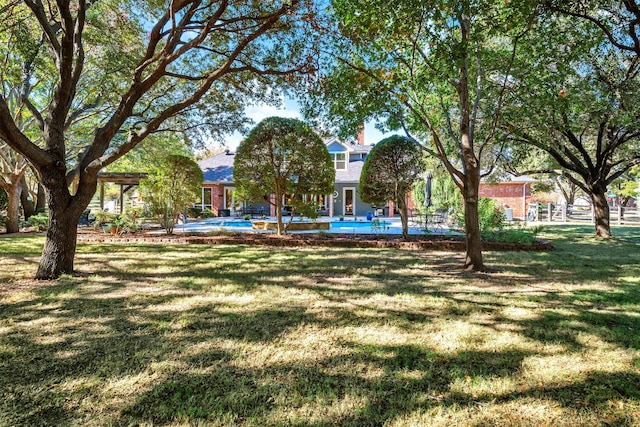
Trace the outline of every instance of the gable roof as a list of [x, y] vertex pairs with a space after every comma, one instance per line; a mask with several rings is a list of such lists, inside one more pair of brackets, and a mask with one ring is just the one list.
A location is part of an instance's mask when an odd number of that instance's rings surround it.
[[368, 153], [371, 151], [372, 145], [367, 145], [348, 143], [340, 141], [337, 137], [333, 137], [328, 139], [324, 140], [325, 145], [326, 145], [330, 152], [337, 152], [337, 150], [330, 148], [333, 147], [340, 146], [345, 149], [339, 151], [346, 151], [356, 153]]
[[[233, 183], [233, 168], [235, 153], [228, 150], [225, 151], [203, 160], [199, 161], [198, 164], [203, 172], [204, 178], [204, 183], [213, 184], [229, 184]], [[336, 183], [346, 182], [351, 183], [355, 183], [359, 181], [364, 161], [360, 159], [356, 160], [351, 159], [348, 164], [347, 170], [336, 170]], [[368, 154], [373, 146], [369, 145], [351, 144], [342, 142], [334, 137], [324, 141], [325, 145], [339, 144], [344, 147], [347, 152]]]
[[233, 182], [233, 168], [235, 153], [225, 150], [225, 151], [206, 159], [199, 161], [198, 163], [204, 175], [204, 183], [229, 183]]

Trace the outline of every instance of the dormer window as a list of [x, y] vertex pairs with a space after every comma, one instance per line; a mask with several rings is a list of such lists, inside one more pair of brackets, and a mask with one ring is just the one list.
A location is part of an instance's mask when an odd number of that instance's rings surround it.
[[331, 153], [334, 164], [335, 170], [347, 170], [346, 154], [347, 153]]

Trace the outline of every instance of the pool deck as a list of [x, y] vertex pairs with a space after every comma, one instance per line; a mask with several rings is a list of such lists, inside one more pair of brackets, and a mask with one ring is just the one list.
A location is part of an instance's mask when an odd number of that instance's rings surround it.
[[[361, 234], [402, 234], [401, 223], [400, 218], [378, 218], [383, 226], [379, 227], [372, 226], [372, 221], [367, 221], [365, 217], [345, 218], [343, 227], [337, 217], [323, 217], [316, 219], [316, 221], [331, 221], [331, 230], [323, 230], [324, 233]], [[174, 229], [174, 234], [189, 233], [204, 233], [224, 230], [242, 232], [274, 233], [274, 231], [256, 230], [251, 227], [241, 224], [248, 222], [242, 219], [236, 219], [228, 217], [217, 217], [215, 218], [199, 219], [195, 220], [191, 219], [185, 224], [177, 224]], [[450, 231], [445, 225], [436, 229], [429, 229], [429, 234], [446, 234]], [[424, 230], [420, 228], [409, 226], [409, 234], [421, 235], [426, 234]], [[310, 233], [317, 233], [318, 230], [310, 231], [291, 231], [287, 234]], [[284, 220], [285, 224], [289, 218], [285, 216]], [[269, 220], [276, 220], [272, 217], [268, 217]], [[300, 221], [296, 217], [293, 222]], [[236, 225], [233, 223], [240, 223]]]

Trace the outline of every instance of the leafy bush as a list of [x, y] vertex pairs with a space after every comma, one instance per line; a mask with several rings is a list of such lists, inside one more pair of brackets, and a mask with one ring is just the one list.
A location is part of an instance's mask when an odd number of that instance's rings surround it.
[[144, 211], [142, 208], [128, 208], [124, 213], [120, 215], [118, 223], [114, 222], [117, 225], [128, 231], [134, 232], [140, 230], [140, 218], [143, 217]]
[[48, 227], [48, 216], [45, 212], [41, 212], [34, 215], [30, 216], [27, 222], [28, 225], [35, 228], [39, 231], [45, 231]]
[[108, 224], [113, 222], [115, 220], [116, 216], [114, 213], [106, 211], [99, 211], [94, 214], [95, 219], [94, 222], [94, 227], [98, 227], [104, 224]]
[[203, 218], [211, 218], [215, 217], [215, 215], [210, 209], [206, 208], [202, 211], [202, 212], [200, 216]]
[[[487, 198], [480, 198], [478, 201], [478, 207], [479, 225], [481, 233], [483, 236], [503, 230], [504, 218], [504, 210], [495, 200]], [[464, 211], [464, 205], [460, 202], [454, 209], [453, 215], [460, 226], [460, 227], [464, 227], [465, 222]]]
[[489, 233], [494, 232], [497, 230], [502, 230], [504, 218], [504, 211], [495, 200], [487, 198], [480, 198], [478, 201], [478, 206], [479, 222], [481, 233]]
[[203, 210], [198, 206], [193, 206], [188, 208], [188, 216], [192, 218], [196, 218], [201, 217], [202, 213], [203, 215]]

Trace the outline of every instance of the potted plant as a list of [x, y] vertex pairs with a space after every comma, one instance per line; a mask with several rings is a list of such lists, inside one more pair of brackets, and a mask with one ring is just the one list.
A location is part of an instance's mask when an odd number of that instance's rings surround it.
[[344, 221], [344, 215], [340, 215], [338, 216], [339, 220], [340, 221]]
[[124, 219], [123, 219], [118, 215], [117, 215], [114, 220], [110, 228], [109, 232], [112, 234], [117, 234], [123, 231], [125, 223]]

